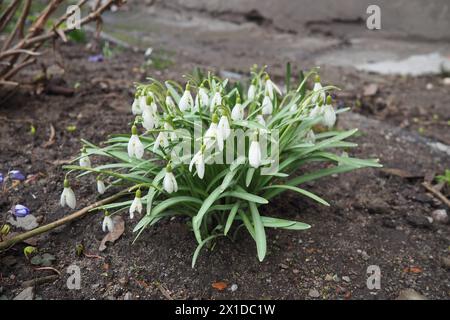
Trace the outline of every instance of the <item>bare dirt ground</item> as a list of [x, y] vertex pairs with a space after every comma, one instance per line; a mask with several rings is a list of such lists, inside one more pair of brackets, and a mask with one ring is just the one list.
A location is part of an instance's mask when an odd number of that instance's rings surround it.
[[[40, 252], [47, 252], [57, 257], [52, 266], [63, 274], [55, 281], [35, 286], [36, 297], [46, 299], [308, 299], [395, 299], [403, 289], [413, 289], [429, 299], [450, 299], [449, 265], [450, 225], [429, 220], [435, 210], [448, 208], [425, 190], [421, 184], [424, 180], [450, 167], [450, 103], [449, 86], [444, 84], [442, 75], [413, 77], [379, 76], [344, 67], [322, 66], [321, 71], [323, 81], [343, 88], [336, 95], [338, 104], [353, 107], [353, 111], [339, 118], [338, 128], [359, 127], [362, 133], [353, 140], [359, 143], [356, 155], [368, 158], [377, 156], [386, 168], [401, 169], [401, 172], [366, 169], [318, 181], [306, 186], [330, 202], [332, 207], [322, 207], [293, 193], [286, 193], [265, 207], [267, 215], [291, 218], [311, 224], [312, 229], [302, 232], [269, 230], [268, 257], [261, 263], [257, 260], [253, 241], [242, 232], [235, 243], [221, 239], [213, 252], [203, 251], [195, 269], [191, 269], [191, 258], [196, 245], [194, 237], [182, 219], [161, 222], [132, 245], [134, 222], [125, 217], [126, 230], [121, 239], [100, 253], [98, 249], [102, 236], [100, 214], [94, 214], [34, 239]], [[226, 75], [244, 76], [253, 63], [266, 64], [278, 83], [282, 84], [284, 63], [289, 60], [293, 63], [295, 72], [314, 66], [318, 55], [352, 45], [340, 36], [311, 34], [303, 36], [275, 28], [258, 15], [229, 18], [225, 13], [219, 19], [204, 11], [187, 11], [166, 6], [146, 7], [150, 31], [143, 36], [137, 30], [114, 35], [125, 39], [129, 33], [137, 34], [138, 46], [152, 45], [158, 63], [143, 68], [144, 52], [113, 47], [113, 56], [102, 62], [88, 62], [88, 57], [96, 52], [82, 44], [72, 44], [62, 47], [61, 55], [55, 55], [48, 64], [60, 62], [66, 73], [53, 79], [59, 85], [78, 88], [72, 97], [44, 93], [36, 94], [21, 92], [0, 107], [0, 172], [17, 169], [35, 178], [2, 192], [0, 200], [0, 219], [7, 219], [11, 207], [18, 203], [26, 204], [43, 225], [71, 212], [58, 206], [63, 179], [62, 162], [72, 158], [80, 149], [80, 137], [99, 144], [110, 133], [125, 132], [132, 117], [130, 110], [134, 81], [144, 81], [146, 76], [177, 80], [197, 67], [214, 70]], [[27, 261], [22, 252], [22, 244], [0, 254], [0, 297], [11, 299], [23, 290], [23, 281], [54, 274], [54, 270], [38, 270]], [[97, 199], [91, 182], [81, 181], [75, 187], [80, 208]], [[68, 290], [66, 268], [73, 263], [81, 268], [81, 290]], [[381, 290], [371, 290], [366, 287], [367, 269], [372, 264], [381, 268]], [[83, 242], [86, 252], [99, 257], [76, 257], [75, 246]], [[213, 288], [212, 283], [224, 281], [228, 286], [223, 292]], [[214, 29], [199, 29], [199, 25], [210, 25], [211, 19], [215, 19]], [[138, 13], [133, 2], [128, 8], [129, 17]], [[51, 134], [50, 125], [55, 129], [54, 142], [46, 145]], [[36, 135], [29, 134], [31, 123], [36, 127]], [[114, 22], [116, 26], [122, 22], [118, 18]]]

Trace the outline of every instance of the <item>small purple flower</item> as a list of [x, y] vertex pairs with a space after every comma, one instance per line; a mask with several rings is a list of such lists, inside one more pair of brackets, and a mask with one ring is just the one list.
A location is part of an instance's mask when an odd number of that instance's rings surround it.
[[25, 178], [24, 174], [23, 174], [18, 170], [12, 170], [8, 173], [10, 174], [10, 178], [13, 180], [17, 180], [21, 181], [25, 180]]
[[25, 206], [18, 204], [14, 207], [14, 215], [21, 218], [27, 216], [30, 212], [29, 208], [28, 208]]
[[96, 54], [98, 55], [89, 56], [88, 61], [91, 62], [102, 62], [104, 60], [104, 56], [101, 54]]
[[3, 173], [0, 172], [0, 184], [2, 184], [4, 180]]

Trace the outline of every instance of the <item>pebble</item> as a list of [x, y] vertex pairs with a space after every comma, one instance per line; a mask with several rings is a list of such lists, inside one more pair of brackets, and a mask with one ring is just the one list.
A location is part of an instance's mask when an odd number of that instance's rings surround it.
[[318, 290], [314, 289], [310, 289], [309, 293], [308, 294], [309, 296], [313, 298], [317, 298], [320, 297], [320, 292], [319, 294]]
[[234, 292], [238, 289], [238, 285], [236, 284], [232, 284], [230, 288], [231, 291]]
[[333, 275], [329, 274], [328, 273], [325, 277], [325, 281], [332, 281], [333, 279]]
[[132, 300], [132, 293], [131, 292], [127, 292], [124, 297], [124, 300]]
[[443, 84], [446, 85], [450, 85], [450, 77], [447, 77], [443, 79]]
[[422, 215], [416, 214], [411, 214], [406, 217], [406, 221], [412, 226], [418, 228], [428, 228], [432, 225], [431, 224], [427, 217]]
[[404, 289], [406, 290], [402, 290], [396, 300], [428, 300], [427, 298], [413, 289]]
[[27, 287], [16, 296], [13, 300], [33, 300], [35, 295], [34, 291], [34, 287]]
[[441, 260], [442, 266], [447, 269], [450, 270], [450, 257], [442, 257]]
[[431, 83], [427, 83], [426, 88], [428, 90], [432, 90], [433, 88], [433, 84]]
[[368, 252], [358, 249], [357, 252], [362, 256], [363, 260], [367, 260], [371, 257], [366, 253]]
[[442, 223], [447, 223], [448, 221], [448, 215], [446, 210], [444, 209], [440, 209], [432, 212], [432, 217], [434, 221]]
[[343, 275], [342, 280], [348, 283], [351, 281], [349, 277], [348, 276], [344, 276]]

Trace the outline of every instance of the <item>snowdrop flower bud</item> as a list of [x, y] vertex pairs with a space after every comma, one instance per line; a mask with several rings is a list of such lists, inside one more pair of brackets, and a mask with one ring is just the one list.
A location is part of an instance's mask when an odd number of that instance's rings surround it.
[[209, 100], [208, 91], [203, 85], [203, 82], [200, 86], [198, 93], [199, 101], [199, 103], [200, 107], [204, 107], [208, 105], [209, 104]]
[[[206, 146], [208, 149], [213, 146], [217, 139], [218, 133], [218, 118], [217, 114], [213, 114], [212, 119], [211, 125], [210, 126], [206, 132], [204, 138], [204, 142]], [[219, 141], [216, 142], [220, 143]], [[223, 140], [222, 143], [223, 145]]]
[[256, 91], [256, 87], [254, 83], [252, 82], [250, 86], [249, 87], [247, 95], [249, 100], [253, 101], [255, 99]]
[[114, 229], [114, 223], [111, 217], [110, 218], [110, 213], [107, 211], [105, 211], [104, 217], [102, 225], [102, 228], [103, 232], [112, 232]]
[[197, 176], [201, 179], [203, 179], [205, 171], [205, 166], [204, 153], [203, 155], [204, 150], [204, 146], [202, 146], [202, 150], [201, 150], [195, 154], [190, 163], [189, 167], [189, 171], [192, 172], [193, 165], [195, 165], [197, 172]]
[[143, 207], [141, 199], [141, 193], [140, 189], [138, 189], [135, 194], [135, 197], [129, 209], [130, 219], [133, 219], [134, 217], [134, 213], [137, 212], [140, 214], [142, 213]]
[[323, 111], [322, 107], [317, 104], [315, 106], [310, 112], [309, 116], [313, 118], [317, 117], [321, 115], [322, 115]]
[[222, 115], [219, 121], [218, 126], [218, 133], [220, 137], [224, 140], [225, 140], [230, 136], [231, 132], [230, 126], [229, 124], [228, 117], [224, 115]]
[[261, 164], [261, 150], [260, 145], [255, 134], [255, 137], [253, 141], [251, 143], [249, 150], [249, 162], [250, 166], [254, 168], [258, 168]]
[[274, 96], [274, 91], [275, 91], [280, 95], [281, 95], [281, 91], [276, 84], [273, 83], [270, 79], [268, 75], [266, 76], [265, 89], [265, 94], [269, 96], [272, 100]]
[[322, 123], [329, 128], [333, 127], [336, 121], [336, 114], [332, 105], [331, 104], [331, 98], [332, 97], [328, 96], [326, 105], [323, 108], [323, 119]]
[[153, 149], [153, 152], [156, 152], [160, 146], [160, 144], [163, 148], [167, 148], [169, 146], [169, 142], [167, 138], [166, 132], [162, 131], [158, 134], [158, 135], [155, 141]]
[[140, 99], [139, 97], [135, 97], [135, 98], [132, 104], [132, 113], [135, 115], [141, 114], [142, 112], [140, 105]]
[[135, 125], [133, 125], [132, 130], [132, 134], [128, 143], [128, 147], [127, 149], [129, 157], [133, 157], [134, 156], [139, 159], [143, 158], [144, 151], [144, 147], [139, 138], [137, 134], [137, 129]]
[[99, 177], [97, 179], [97, 190], [99, 194], [104, 194], [106, 189], [106, 187], [103, 180]]
[[309, 130], [307, 134], [306, 133], [305, 142], [310, 143], [315, 143], [316, 137], [315, 139], [315, 135], [313, 131], [314, 130]]
[[273, 105], [271, 99], [268, 95], [265, 95], [265, 96], [262, 103], [262, 114], [265, 115], [271, 115], [273, 111]]
[[313, 88], [313, 92], [317, 94], [314, 94], [311, 100], [313, 104], [317, 102], [319, 98], [322, 98], [322, 100], [325, 100], [325, 93], [324, 91], [320, 92], [323, 88], [320, 82], [320, 77], [318, 74], [315, 79], [314, 87]]
[[89, 156], [88, 156], [85, 148], [83, 148], [81, 154], [82, 155], [80, 159], [79, 158], [79, 163], [81, 167], [91, 167], [91, 164]]
[[192, 96], [190, 92], [190, 88], [189, 83], [188, 83], [182, 96], [179, 103], [179, 109], [183, 112], [190, 110], [193, 106], [194, 102]]
[[143, 127], [147, 130], [151, 130], [155, 128], [156, 126], [157, 119], [156, 118], [156, 114], [154, 113], [152, 109], [154, 107], [150, 106], [145, 106], [142, 113], [143, 123]]
[[70, 186], [69, 182], [66, 178], [64, 181], [64, 187], [63, 191], [61, 195], [60, 202], [61, 206], [63, 207], [67, 205], [68, 206], [72, 209], [75, 209], [76, 205], [76, 200], [75, 195], [73, 191]]
[[167, 170], [166, 171], [163, 182], [163, 186], [164, 190], [168, 193], [176, 192], [178, 191], [178, 187], [177, 182], [173, 173], [172, 174], [172, 169], [170, 165], [168, 165], [165, 170]]
[[240, 102], [241, 102], [239, 97], [237, 97], [235, 106], [233, 107], [231, 117], [233, 121], [243, 120], [244, 116], [244, 111], [242, 106]]

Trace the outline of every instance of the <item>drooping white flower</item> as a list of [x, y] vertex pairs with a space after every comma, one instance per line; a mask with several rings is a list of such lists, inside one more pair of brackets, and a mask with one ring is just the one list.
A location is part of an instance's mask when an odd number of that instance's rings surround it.
[[244, 116], [244, 110], [241, 104], [240, 103], [236, 103], [232, 110], [231, 116], [232, 120], [236, 121], [240, 120], [243, 120]]
[[249, 150], [249, 162], [250, 166], [254, 168], [258, 168], [261, 164], [261, 150], [259, 142], [257, 140], [253, 140], [251, 143]]
[[151, 130], [155, 128], [157, 120], [156, 115], [152, 109], [152, 107], [150, 106], [145, 106], [142, 113], [143, 123], [142, 122], [143, 127], [147, 130]]
[[175, 104], [171, 96], [168, 94], [166, 97], [165, 101], [167, 108], [173, 111], [175, 110]]
[[195, 165], [197, 172], [198, 177], [201, 179], [203, 179], [205, 171], [205, 162], [204, 157], [203, 150], [201, 150], [195, 154], [190, 163], [189, 167], [189, 171], [192, 172], [192, 169], [194, 165]]
[[103, 232], [112, 232], [114, 229], [114, 223], [112, 219], [109, 214], [110, 213], [105, 212], [105, 215], [103, 220], [102, 227]]
[[315, 79], [313, 90], [314, 93], [311, 99], [311, 103], [315, 103], [319, 101], [319, 98], [321, 98], [324, 103], [325, 101], [325, 97], [326, 99], [325, 92], [322, 90], [323, 88], [320, 82], [320, 76], [317, 75]]
[[[218, 118], [216, 114], [214, 114], [212, 118], [212, 121], [204, 136], [203, 141], [204, 139], [204, 143], [208, 149], [212, 147], [216, 142], [216, 140], [218, 144], [220, 143], [218, 140]], [[223, 140], [222, 143], [223, 145]]]
[[218, 125], [218, 138], [220, 138], [223, 140], [225, 140], [230, 136], [231, 132], [230, 126], [229, 124], [228, 117], [224, 115], [220, 118]]
[[97, 179], [97, 190], [99, 193], [100, 194], [104, 194], [104, 193], [106, 189], [106, 187], [103, 180], [99, 179]]
[[221, 92], [215, 92], [215, 93], [212, 98], [210, 104], [210, 112], [213, 113], [216, 107], [222, 104], [222, 97], [220, 93]]
[[156, 152], [161, 145], [163, 148], [167, 148], [169, 145], [169, 143], [166, 132], [162, 131], [158, 134], [158, 135], [155, 141], [153, 149], [153, 152]]
[[267, 95], [265, 95], [265, 96], [262, 103], [262, 114], [265, 115], [271, 115], [273, 111], [273, 106], [271, 98]]
[[209, 102], [208, 90], [202, 85], [201, 85], [198, 91], [199, 103], [200, 107], [204, 108], [202, 107], [208, 106]]
[[322, 120], [323, 125], [328, 127], [329, 128], [333, 127], [336, 121], [336, 114], [332, 105], [328, 104], [323, 107], [324, 108], [323, 115], [323, 122]]
[[81, 158], [79, 160], [79, 165], [82, 167], [91, 167], [91, 162], [89, 156], [88, 156], [86, 151], [83, 147], [83, 149], [81, 153]]
[[256, 90], [256, 86], [252, 83], [249, 87], [247, 95], [249, 100], [253, 101], [255, 98]]
[[137, 212], [140, 214], [142, 213], [143, 207], [141, 199], [141, 192], [139, 188], [136, 192], [135, 197], [129, 209], [130, 219], [133, 219], [134, 217], [134, 213]]
[[135, 115], [141, 114], [142, 112], [140, 105], [139, 97], [135, 97], [135, 98], [132, 104], [132, 113]]
[[70, 186], [70, 185], [67, 179], [65, 179], [64, 182], [64, 188], [60, 198], [60, 203], [62, 207], [66, 206], [66, 205], [70, 207], [71, 209], [75, 209], [76, 205], [76, 198], [74, 193]]
[[265, 85], [265, 94], [268, 95], [269, 95], [270, 99], [273, 99], [275, 90], [280, 96], [282, 94], [281, 91], [277, 85], [271, 81], [269, 77], [267, 75]]
[[179, 109], [183, 112], [190, 110], [193, 107], [194, 103], [192, 96], [189, 89], [189, 83], [188, 85], [187, 83], [186, 88], [179, 102]]
[[132, 126], [132, 134], [128, 143], [128, 145], [127, 149], [129, 157], [133, 157], [134, 156], [139, 159], [143, 158], [144, 151], [144, 147], [139, 138], [137, 134], [137, 130], [136, 126]]
[[309, 116], [313, 118], [314, 118], [323, 114], [323, 110], [322, 106], [319, 106], [319, 104], [316, 104], [314, 108], [311, 110]]
[[305, 137], [305, 142], [310, 143], [315, 143], [316, 137], [315, 139], [315, 135], [313, 131], [314, 130], [309, 130]]
[[170, 193], [179, 191], [178, 190], [178, 187], [177, 182], [170, 166], [167, 166], [165, 170], [166, 170], [163, 182], [163, 186], [164, 190], [170, 194]]
[[171, 141], [174, 142], [178, 140], [177, 134], [172, 126], [169, 122], [165, 122], [164, 125], [164, 129], [167, 130], [167, 133]]
[[260, 124], [265, 127], [266, 126], [266, 122], [262, 114], [260, 114], [256, 116], [256, 121]]

